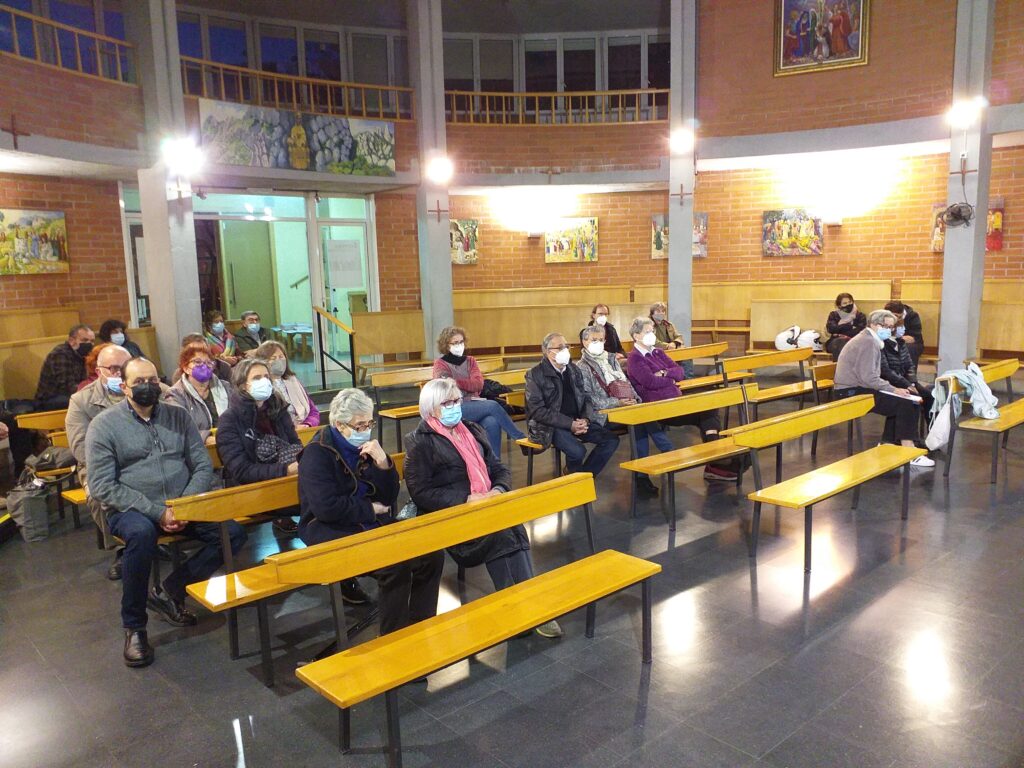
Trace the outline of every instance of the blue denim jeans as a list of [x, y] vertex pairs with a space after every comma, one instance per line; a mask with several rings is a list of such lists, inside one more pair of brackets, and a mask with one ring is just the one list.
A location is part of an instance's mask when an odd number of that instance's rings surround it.
[[[111, 533], [125, 542], [122, 564], [122, 620], [124, 629], [145, 629], [148, 619], [146, 608], [149, 578], [153, 560], [157, 556], [157, 542], [161, 532], [156, 523], [138, 511], [130, 510], [110, 514], [108, 518]], [[208, 579], [223, 563], [220, 541], [220, 526], [215, 523], [190, 523], [180, 534], [201, 541], [204, 546], [165, 579], [162, 587], [175, 600], [184, 600], [186, 585]], [[247, 535], [239, 524], [233, 521], [228, 523], [232, 552], [237, 554], [244, 545]]]
[[502, 433], [504, 432], [514, 439], [520, 439], [526, 436], [515, 424], [499, 402], [491, 400], [466, 398], [462, 404], [462, 412], [464, 420], [477, 423], [485, 429], [493, 452], [500, 458], [502, 445]]
[[649, 424], [639, 425], [636, 429], [636, 442], [637, 458], [643, 458], [648, 456], [650, 452], [649, 442], [653, 441], [661, 453], [674, 450], [674, 447], [669, 436], [662, 428], [661, 423], [654, 422]]
[[[566, 465], [569, 472], [590, 472], [596, 477], [615, 453], [619, 442], [618, 436], [601, 426], [591, 423], [587, 432], [581, 435], [574, 435], [570, 430], [557, 428], [553, 429], [552, 444], [566, 456]], [[588, 455], [583, 443], [591, 443], [596, 445]]]

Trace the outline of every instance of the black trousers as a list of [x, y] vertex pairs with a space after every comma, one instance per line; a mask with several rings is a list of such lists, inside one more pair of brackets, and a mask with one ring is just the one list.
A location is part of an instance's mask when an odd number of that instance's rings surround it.
[[662, 424], [673, 426], [698, 426], [703, 440], [709, 431], [720, 431], [721, 424], [717, 409], [687, 415], [675, 417], [661, 421]]
[[440, 580], [444, 563], [444, 551], [438, 551], [375, 571], [370, 574], [379, 584], [380, 632], [383, 635], [436, 615]]
[[886, 423], [883, 433], [883, 441], [899, 443], [904, 440], [920, 440], [919, 428], [921, 405], [912, 401], [896, 396], [887, 394], [871, 389], [859, 387], [836, 393], [841, 397], [849, 397], [859, 394], [870, 394], [874, 396], [874, 406], [870, 411], [886, 416]]

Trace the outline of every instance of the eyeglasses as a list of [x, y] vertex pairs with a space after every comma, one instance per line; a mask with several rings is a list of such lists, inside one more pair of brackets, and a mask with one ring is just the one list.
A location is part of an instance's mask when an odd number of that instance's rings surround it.
[[450, 408], [462, 404], [464, 398], [460, 397], [459, 398], [440, 402], [442, 407]]
[[347, 423], [343, 425], [357, 432], [363, 432], [372, 430], [376, 424], [376, 420], [372, 420], [359, 424]]
[[96, 365], [97, 368], [108, 372], [113, 375], [121, 375], [123, 371], [122, 366], [104, 366]]

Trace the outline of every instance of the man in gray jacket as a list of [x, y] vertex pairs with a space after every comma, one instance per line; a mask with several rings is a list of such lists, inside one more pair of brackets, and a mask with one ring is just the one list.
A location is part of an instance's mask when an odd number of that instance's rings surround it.
[[[184, 607], [185, 585], [206, 579], [224, 563], [219, 543], [219, 525], [177, 521], [166, 500], [210, 491], [214, 475], [209, 455], [191, 419], [183, 409], [161, 401], [161, 386], [155, 365], [144, 358], [134, 358], [125, 365], [122, 372], [125, 402], [101, 412], [91, 423], [86, 435], [86, 458], [89, 471], [90, 494], [105, 507], [111, 532], [125, 542], [122, 573], [122, 620], [125, 633], [124, 658], [126, 665], [139, 668], [153, 662], [154, 654], [147, 637], [147, 607], [174, 626], [196, 625], [196, 617]], [[157, 556], [157, 541], [161, 532], [181, 534], [197, 539], [204, 544], [190, 559], [169, 575], [163, 583], [146, 593], [153, 558]], [[232, 552], [238, 552], [247, 538], [242, 527], [232, 521], [229, 530]]]

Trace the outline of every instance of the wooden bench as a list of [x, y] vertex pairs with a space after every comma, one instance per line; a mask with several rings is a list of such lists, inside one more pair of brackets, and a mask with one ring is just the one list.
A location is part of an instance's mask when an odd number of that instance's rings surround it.
[[[421, 385], [433, 378], [433, 365], [423, 367], [384, 371], [370, 374], [377, 414], [377, 437], [383, 444], [383, 422], [385, 418], [395, 422], [397, 451], [402, 452], [402, 441], [401, 422], [410, 418], [419, 418], [419, 404], [403, 406], [383, 408], [380, 396], [380, 389], [388, 387]], [[504, 360], [499, 357], [489, 357], [476, 360], [482, 374], [488, 374], [504, 369]]]
[[[651, 578], [661, 570], [660, 565], [618, 552], [605, 550], [436, 616], [299, 668], [298, 678], [339, 707], [342, 750], [348, 752], [351, 739], [350, 708], [379, 694], [384, 694], [387, 716], [387, 753], [390, 766], [402, 766], [397, 688], [586, 605], [586, 637], [594, 637], [595, 602], [638, 583], [642, 585], [642, 657], [645, 664], [651, 662]], [[587, 512], [597, 496], [591, 474], [578, 473], [490, 498], [472, 502], [300, 550], [272, 555], [266, 562], [275, 568], [278, 582], [295, 584], [330, 584], [569, 509], [582, 506]]]
[[19, 428], [29, 430], [39, 430], [47, 433], [64, 430], [67, 409], [54, 410], [29, 413], [16, 416], [16, 422]]
[[800, 405], [802, 409], [804, 396], [813, 393], [813, 384], [805, 379], [804, 362], [810, 359], [814, 352], [810, 347], [792, 350], [771, 352], [724, 359], [719, 363], [719, 370], [724, 384], [728, 384], [728, 374], [743, 372], [752, 373], [761, 369], [794, 363], [798, 363], [801, 377], [798, 382], [762, 389], [747, 387], [748, 402], [751, 408], [750, 418], [757, 421], [758, 404], [793, 397], [800, 397]]
[[[640, 473], [667, 476], [671, 512], [670, 530], [674, 530], [675, 518], [675, 472], [745, 453], [747, 449], [739, 449], [731, 440], [721, 439], [650, 457], [640, 458], [637, 453], [637, 441], [639, 428], [645, 425], [678, 417], [735, 406], [740, 408], [741, 422], [745, 422], [745, 398], [741, 387], [731, 387], [664, 400], [606, 409], [600, 412], [606, 415], [609, 423], [619, 424], [627, 427], [630, 439], [631, 460], [619, 466], [632, 472], [630, 516], [635, 518], [637, 497], [636, 483]], [[645, 471], [646, 466], [659, 468], [658, 473]], [[738, 476], [737, 485], [742, 480]]]
[[[953, 450], [956, 433], [961, 430], [986, 434], [992, 436], [990, 484], [996, 483], [998, 470], [1000, 439], [1002, 437], [1002, 448], [1006, 450], [1010, 430], [1024, 423], [1024, 400], [1013, 401], [1012, 377], [1020, 367], [1020, 361], [1016, 359], [1006, 359], [980, 367], [984, 380], [989, 384], [1002, 380], [1006, 381], [1010, 402], [999, 406], [999, 418], [988, 420], [977, 417], [962, 418], [958, 420], [951, 418], [949, 439], [946, 451], [946, 464], [943, 475], [948, 478], [952, 462]], [[964, 404], [971, 402], [964, 397], [964, 391], [958, 380], [951, 377], [939, 377], [936, 381], [936, 386], [946, 387], [950, 397], [959, 397]]]
[[[823, 395], [827, 392], [830, 398], [834, 389], [834, 381], [837, 364], [833, 362], [811, 365], [810, 372], [815, 404], [819, 405], [823, 403], [824, 399]], [[818, 432], [815, 431], [812, 440], [811, 456], [816, 456], [818, 441]], [[852, 438], [853, 420], [849, 424], [848, 443], [852, 444]], [[852, 452], [852, 447], [848, 446], [848, 452]]]
[[[313, 438], [323, 427], [323, 425], [314, 427], [308, 426], [296, 427], [296, 432], [302, 445], [307, 445]], [[221, 469], [223, 464], [215, 443], [208, 443], [206, 447], [214, 469]], [[211, 435], [216, 435], [216, 427], [211, 431]]]

